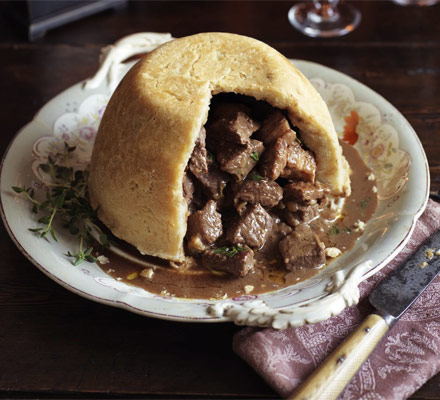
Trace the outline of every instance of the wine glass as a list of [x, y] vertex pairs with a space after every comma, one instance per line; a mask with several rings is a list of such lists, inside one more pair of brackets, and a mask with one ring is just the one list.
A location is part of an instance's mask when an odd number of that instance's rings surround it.
[[288, 19], [293, 26], [307, 36], [316, 37], [335, 37], [347, 34], [355, 29], [361, 21], [361, 14], [356, 8], [344, 3], [339, 5], [339, 0], [313, 0], [313, 2], [298, 3], [291, 7], [288, 13]]

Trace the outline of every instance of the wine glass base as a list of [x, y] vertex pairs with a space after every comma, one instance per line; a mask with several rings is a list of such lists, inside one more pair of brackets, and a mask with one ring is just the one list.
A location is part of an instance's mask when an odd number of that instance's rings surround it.
[[347, 4], [340, 4], [337, 8], [338, 14], [334, 17], [327, 20], [323, 20], [319, 21], [315, 18], [309, 18], [312, 16], [314, 8], [313, 3], [299, 3], [290, 8], [288, 14], [288, 18], [292, 26], [304, 34], [311, 37], [336, 37], [346, 35], [355, 29], [359, 24], [361, 20], [361, 14], [358, 10]]

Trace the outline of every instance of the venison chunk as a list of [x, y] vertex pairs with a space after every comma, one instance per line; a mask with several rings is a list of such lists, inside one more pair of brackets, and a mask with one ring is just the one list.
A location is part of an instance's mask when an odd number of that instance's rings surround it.
[[275, 259], [280, 259], [279, 242], [290, 233], [291, 233], [293, 229], [285, 223], [280, 221], [275, 223], [273, 228], [268, 237], [263, 247], [260, 251], [268, 258]]
[[284, 186], [283, 191], [285, 200], [290, 200], [296, 202], [308, 204], [312, 202], [323, 198], [329, 194], [329, 190], [325, 187], [319, 183], [315, 184], [308, 182], [298, 181], [300, 182], [296, 182], [290, 183]]
[[236, 176], [239, 180], [243, 180], [256, 165], [264, 149], [263, 143], [257, 140], [252, 139], [245, 145], [225, 146], [221, 148], [217, 154], [217, 159], [222, 170]]
[[276, 182], [265, 180], [258, 181], [250, 180], [246, 180], [242, 185], [236, 194], [235, 199], [235, 203], [244, 202], [255, 204], [260, 203], [264, 207], [271, 208], [278, 204], [283, 196], [283, 190]]
[[259, 131], [256, 133], [255, 138], [262, 141], [266, 146], [272, 143], [277, 139], [288, 133], [291, 129], [287, 120], [280, 111], [276, 111], [271, 113], [267, 119], [263, 121], [262, 125]]
[[262, 247], [265, 243], [273, 227], [274, 222], [273, 219], [260, 204], [248, 206], [241, 216], [229, 226], [226, 236], [227, 240], [234, 244], [247, 244], [249, 247], [258, 248]]
[[206, 139], [206, 131], [203, 126], [200, 131], [199, 136], [197, 140], [190, 159], [189, 166], [192, 173], [196, 176], [203, 174], [208, 174], [208, 156], [205, 143]]
[[316, 268], [325, 263], [326, 257], [325, 259], [324, 244], [319, 239], [317, 235], [311, 230], [309, 226], [301, 225], [279, 242], [279, 248], [285, 265], [288, 270], [293, 271], [304, 269]]
[[227, 272], [239, 277], [245, 276], [254, 269], [254, 253], [249, 247], [240, 247], [238, 251], [231, 251], [231, 248], [219, 248], [212, 250], [207, 250], [202, 253], [201, 261], [204, 267]]
[[304, 223], [309, 222], [313, 219], [319, 214], [320, 208], [319, 204], [314, 204], [306, 205], [299, 203], [291, 202], [287, 202], [284, 210], [283, 211], [283, 220], [291, 226], [294, 227], [300, 224]]
[[183, 180], [183, 196], [187, 202], [188, 206], [190, 206], [193, 200], [195, 187], [194, 189], [194, 183], [190, 177], [186, 173]]
[[209, 247], [209, 245], [215, 242], [223, 233], [221, 214], [216, 209], [216, 202], [210, 199], [201, 210], [196, 211], [188, 217], [186, 237], [188, 241], [188, 249], [193, 252], [199, 252]]
[[203, 207], [206, 202], [206, 199], [203, 193], [203, 187], [198, 179], [188, 170], [184, 176], [183, 183], [183, 195], [188, 205], [188, 211], [191, 213]]
[[312, 154], [308, 151], [303, 149], [299, 143], [295, 140], [288, 146], [287, 153], [287, 161], [285, 167], [281, 173], [280, 176], [284, 178], [295, 180], [301, 180], [311, 182], [315, 182], [316, 166], [316, 162]]
[[296, 135], [291, 129], [290, 131], [275, 140], [264, 152], [261, 158], [259, 169], [262, 176], [273, 180], [277, 179], [285, 168], [287, 164], [288, 148], [291, 143], [295, 141]]
[[251, 135], [260, 128], [260, 124], [249, 116], [249, 109], [244, 105], [236, 103], [223, 103], [217, 105], [214, 112], [213, 121], [209, 126], [210, 140], [217, 141], [214, 145], [218, 144], [219, 137], [223, 141], [235, 143], [243, 145], [247, 143]]
[[226, 186], [229, 179], [228, 175], [220, 170], [214, 163], [208, 163], [208, 174], [196, 176], [203, 187], [203, 191], [206, 195], [212, 199], [217, 200], [222, 197], [223, 190]]
[[228, 175], [221, 171], [217, 166], [215, 162], [208, 157], [208, 153], [205, 146], [206, 130], [202, 128], [189, 162], [189, 169], [201, 184], [204, 192], [207, 196], [215, 200], [220, 198], [223, 190], [229, 179]]

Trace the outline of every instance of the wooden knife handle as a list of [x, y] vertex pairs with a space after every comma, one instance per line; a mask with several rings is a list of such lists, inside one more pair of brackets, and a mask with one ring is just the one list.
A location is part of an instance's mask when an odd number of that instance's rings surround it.
[[343, 342], [308, 378], [303, 384], [288, 397], [288, 399], [295, 400], [329, 400], [336, 399], [377, 345], [381, 339], [388, 331], [389, 327], [385, 321], [380, 315], [372, 314], [367, 317], [355, 331], [349, 336]]

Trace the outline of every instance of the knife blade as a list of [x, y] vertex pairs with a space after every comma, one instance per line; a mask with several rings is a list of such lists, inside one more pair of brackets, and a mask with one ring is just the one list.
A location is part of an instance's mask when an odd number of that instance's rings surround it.
[[382, 281], [380, 285], [370, 294], [369, 301], [383, 317], [396, 320], [407, 310], [426, 288], [436, 277], [440, 270], [440, 231], [437, 231], [433, 236], [425, 241], [416, 253], [415, 253], [403, 264], [395, 271]]
[[369, 300], [375, 309], [360, 325], [307, 379], [303, 384], [287, 398], [296, 400], [329, 400], [336, 399], [374, 349], [396, 321], [402, 316], [437, 276], [440, 271], [440, 231], [437, 231], [420, 246], [418, 250], [377, 286], [370, 294]]

